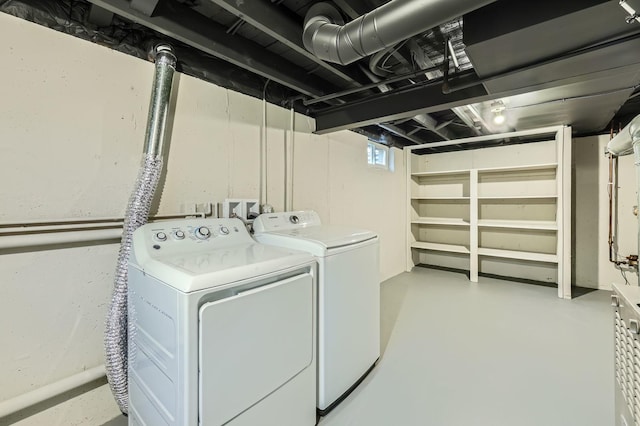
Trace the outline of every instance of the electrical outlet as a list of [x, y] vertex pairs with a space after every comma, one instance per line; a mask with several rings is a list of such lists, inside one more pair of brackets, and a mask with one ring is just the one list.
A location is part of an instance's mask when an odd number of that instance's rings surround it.
[[228, 218], [237, 217], [246, 220], [251, 216], [259, 214], [259, 203], [257, 199], [226, 199], [222, 204], [222, 217]]

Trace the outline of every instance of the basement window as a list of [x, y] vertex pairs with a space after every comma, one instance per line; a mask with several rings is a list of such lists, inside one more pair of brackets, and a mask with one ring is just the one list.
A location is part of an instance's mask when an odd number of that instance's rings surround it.
[[389, 167], [389, 149], [387, 146], [383, 145], [373, 142], [369, 142], [367, 146], [367, 160], [369, 165], [375, 167], [386, 169], [390, 168]]

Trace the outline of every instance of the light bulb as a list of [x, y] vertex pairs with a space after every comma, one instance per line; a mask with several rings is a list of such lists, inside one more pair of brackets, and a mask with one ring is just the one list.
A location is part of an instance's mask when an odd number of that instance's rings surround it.
[[505, 124], [504, 123], [506, 119], [505, 116], [501, 113], [497, 113], [494, 117], [493, 122], [497, 125]]

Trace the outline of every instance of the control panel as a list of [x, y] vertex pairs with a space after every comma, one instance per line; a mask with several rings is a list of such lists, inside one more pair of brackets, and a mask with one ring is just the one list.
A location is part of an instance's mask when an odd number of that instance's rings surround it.
[[312, 226], [317, 226], [321, 225], [320, 216], [314, 211], [309, 210], [305, 211], [298, 211], [263, 214], [257, 217], [252, 225], [255, 232], [271, 232], [301, 228]]
[[157, 257], [163, 254], [174, 254], [180, 252], [191, 252], [248, 243], [254, 243], [243, 222], [237, 219], [215, 219], [188, 219], [165, 221], [145, 224], [135, 231], [133, 239], [134, 251], [139, 252], [146, 251], [152, 257]]

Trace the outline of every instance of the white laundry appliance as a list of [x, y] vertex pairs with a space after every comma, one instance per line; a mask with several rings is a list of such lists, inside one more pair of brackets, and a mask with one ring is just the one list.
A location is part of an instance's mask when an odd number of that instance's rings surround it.
[[258, 244], [252, 239], [239, 219], [186, 219], [146, 224], [134, 232], [129, 272], [129, 425], [174, 426], [299, 426], [314, 425], [316, 421], [315, 395], [316, 387], [315, 342], [315, 259], [309, 253]]
[[253, 223], [254, 237], [261, 243], [310, 252], [318, 260], [318, 380], [317, 407], [320, 414], [324, 415], [338, 404], [362, 381], [375, 365], [380, 353], [380, 315], [379, 244], [377, 235], [370, 231], [339, 226], [322, 225], [318, 214], [312, 210], [259, 215]]

